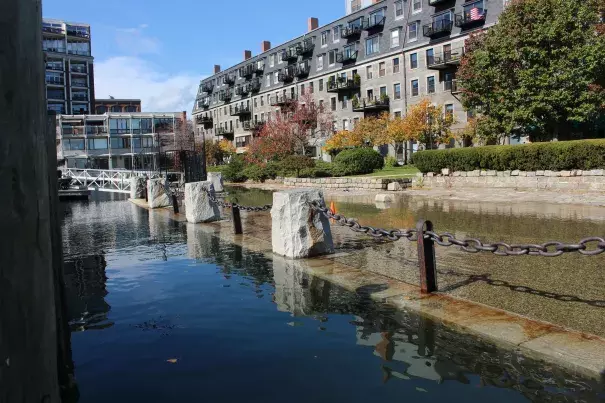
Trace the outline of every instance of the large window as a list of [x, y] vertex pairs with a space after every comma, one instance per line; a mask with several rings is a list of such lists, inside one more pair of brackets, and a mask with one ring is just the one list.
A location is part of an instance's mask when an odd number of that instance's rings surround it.
[[84, 114], [88, 114], [88, 105], [86, 104], [81, 103], [77, 103], [72, 105], [72, 114], [78, 114], [82, 115]]
[[330, 66], [334, 65], [335, 64], [336, 52], [335, 50], [330, 50], [328, 54], [328, 61]]
[[321, 34], [321, 46], [327, 46], [329, 34], [330, 32], [328, 29], [327, 31], [323, 31]]
[[170, 133], [174, 132], [174, 119], [170, 117], [166, 117], [168, 118], [153, 118], [155, 130], [156, 133]]
[[47, 99], [62, 100], [66, 99], [65, 98], [65, 94], [63, 89], [56, 89], [48, 88], [47, 91]]
[[400, 42], [400, 32], [399, 28], [398, 28], [391, 30], [391, 47], [395, 47], [399, 46]]
[[393, 59], [393, 73], [396, 74], [400, 72], [400, 61], [399, 57], [397, 57]]
[[65, 53], [66, 48], [64, 39], [43, 39], [43, 50], [46, 51], [52, 52]]
[[110, 119], [109, 121], [110, 135], [130, 134], [130, 119], [121, 118], [119, 119]]
[[332, 31], [333, 33], [333, 42], [338, 42], [340, 38], [340, 31], [339, 26], [335, 26]]
[[366, 39], [366, 55], [370, 55], [375, 54], [379, 52], [379, 36], [375, 36], [370, 38]]
[[431, 76], [427, 77], [427, 92], [428, 94], [432, 94], [435, 93], [435, 78], [434, 76]]
[[47, 110], [49, 111], [53, 111], [57, 114], [64, 114], [65, 112], [65, 105], [62, 103], [48, 103]]
[[379, 77], [384, 77], [386, 74], [386, 62], [380, 62], [379, 65]]
[[91, 150], [106, 150], [108, 147], [108, 141], [105, 137], [100, 139], [88, 139], [88, 149]]
[[419, 23], [417, 22], [413, 22], [408, 25], [408, 41], [413, 42], [411, 41], [416, 41], [418, 38], [418, 27]]
[[434, 50], [431, 48], [426, 50], [426, 65], [428, 66], [434, 64]]
[[137, 107], [133, 105], [128, 105], [130, 106], [126, 106], [126, 112], [137, 112]]
[[418, 96], [419, 94], [419, 84], [418, 79], [415, 79], [411, 80], [411, 95], [414, 96]]
[[371, 65], [366, 67], [366, 79], [369, 80], [373, 78], [373, 66]]
[[69, 54], [88, 56], [90, 56], [90, 43], [88, 42], [68, 42], [67, 45], [67, 50]]
[[445, 107], [445, 117], [449, 119], [453, 119], [454, 111], [454, 105], [452, 104], [446, 104]]
[[71, 79], [71, 83], [73, 87], [86, 87], [88, 86], [87, 81], [87, 79], [82, 77], [76, 78], [72, 77]]
[[395, 18], [399, 18], [403, 17], [404, 13], [403, 5], [403, 1], [402, 0], [398, 0], [394, 2]]
[[61, 60], [47, 60], [45, 66], [46, 69], [51, 70], [56, 70], [63, 71], [63, 61]]
[[152, 119], [150, 118], [133, 118], [132, 121], [132, 130], [134, 134], [149, 134], [153, 133], [152, 124]]
[[130, 147], [130, 139], [128, 138], [111, 138], [110, 141], [110, 145], [112, 149], [129, 149]]
[[57, 72], [46, 71], [45, 74], [45, 79], [47, 84], [63, 85], [64, 83], [63, 73]]
[[83, 139], [63, 139], [62, 141], [64, 150], [84, 150], [85, 148], [85, 143]]
[[410, 55], [410, 69], [416, 69], [418, 66], [418, 62], [417, 53], [413, 53], [411, 54]]
[[413, 2], [412, 8], [414, 13], [419, 12], [422, 10], [422, 0], [412, 0]]
[[401, 99], [401, 86], [398, 82], [397, 84], [394, 84], [394, 93], [393, 95], [394, 99], [398, 100]]
[[323, 68], [324, 55], [318, 55], [317, 58], [316, 69], [318, 70], [322, 70]]

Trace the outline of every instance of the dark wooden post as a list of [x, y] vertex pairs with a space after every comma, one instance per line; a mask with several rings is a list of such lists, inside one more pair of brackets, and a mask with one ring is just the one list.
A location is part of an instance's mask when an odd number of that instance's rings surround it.
[[[47, 120], [41, 26], [41, 0], [2, 0], [0, 16], [0, 123], [2, 130], [0, 140], [0, 221], [2, 228], [0, 235], [0, 402], [35, 402], [60, 403], [58, 364], [58, 338], [54, 267], [60, 243], [53, 242], [56, 222], [50, 204], [53, 199], [49, 185], [49, 163], [47, 143]], [[53, 169], [52, 176], [56, 182], [56, 173]]]
[[235, 206], [231, 207], [232, 213], [232, 218], [233, 222], [234, 234], [241, 234], [243, 233], [242, 228], [241, 217], [239, 208]]
[[421, 292], [424, 293], [430, 293], [437, 291], [436, 270], [435, 250], [433, 239], [424, 239], [425, 226], [426, 224], [426, 231], [433, 231], [433, 225], [431, 221], [420, 220], [417, 225], [417, 234], [418, 238], [417, 242], [418, 250], [418, 258], [420, 274]]
[[173, 208], [173, 212], [176, 214], [180, 213], [179, 212], [178, 200], [176, 194], [173, 193], [171, 196]]

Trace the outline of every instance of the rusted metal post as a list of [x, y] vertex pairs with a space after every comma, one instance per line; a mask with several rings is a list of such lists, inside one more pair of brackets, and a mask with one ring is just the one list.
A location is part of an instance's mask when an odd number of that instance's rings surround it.
[[418, 238], [417, 242], [418, 252], [418, 259], [420, 272], [421, 292], [424, 293], [430, 293], [437, 291], [436, 270], [436, 264], [434, 242], [432, 239], [424, 237], [425, 231], [433, 231], [433, 225], [431, 221], [419, 220], [417, 226], [417, 234]]
[[176, 194], [172, 194], [171, 196], [173, 208], [174, 213], [176, 214], [180, 213], [179, 212], [178, 200]]
[[145, 182], [145, 191], [144, 189], [145, 197], [145, 201], [148, 202], [148, 190], [147, 179]]
[[232, 210], [232, 218], [233, 222], [234, 234], [241, 234], [243, 233], [242, 228], [241, 217], [239, 208], [235, 206], [233, 206], [231, 210]]

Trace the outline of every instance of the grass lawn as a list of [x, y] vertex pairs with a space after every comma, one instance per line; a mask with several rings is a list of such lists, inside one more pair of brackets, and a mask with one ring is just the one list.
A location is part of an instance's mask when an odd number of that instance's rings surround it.
[[391, 178], [404, 177], [412, 177], [421, 171], [413, 166], [407, 165], [406, 166], [390, 167], [386, 167], [383, 169], [369, 174], [363, 175], [356, 175], [362, 177], [387, 177]]

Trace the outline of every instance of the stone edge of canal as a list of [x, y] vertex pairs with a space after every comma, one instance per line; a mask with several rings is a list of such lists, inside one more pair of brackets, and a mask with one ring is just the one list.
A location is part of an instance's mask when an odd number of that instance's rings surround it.
[[148, 210], [150, 214], [160, 214], [169, 218], [213, 235], [225, 241], [235, 244], [251, 251], [263, 253], [275, 263], [287, 265], [340, 286], [354, 293], [361, 287], [380, 284], [388, 287], [368, 295], [375, 301], [387, 304], [403, 311], [409, 311], [445, 323], [459, 332], [470, 334], [494, 343], [500, 347], [508, 350], [515, 349], [527, 357], [546, 361], [591, 378], [600, 379], [605, 375], [605, 340], [597, 336], [566, 329], [556, 325], [538, 321], [481, 304], [437, 293], [429, 295], [422, 295], [418, 287], [377, 274], [356, 269], [333, 260], [334, 255], [306, 259], [292, 260], [273, 254], [270, 242], [247, 234], [233, 236], [230, 222], [225, 220], [206, 224], [190, 224], [185, 221], [184, 214], [174, 215], [169, 208], [149, 210], [143, 200], [128, 200], [136, 205]]

